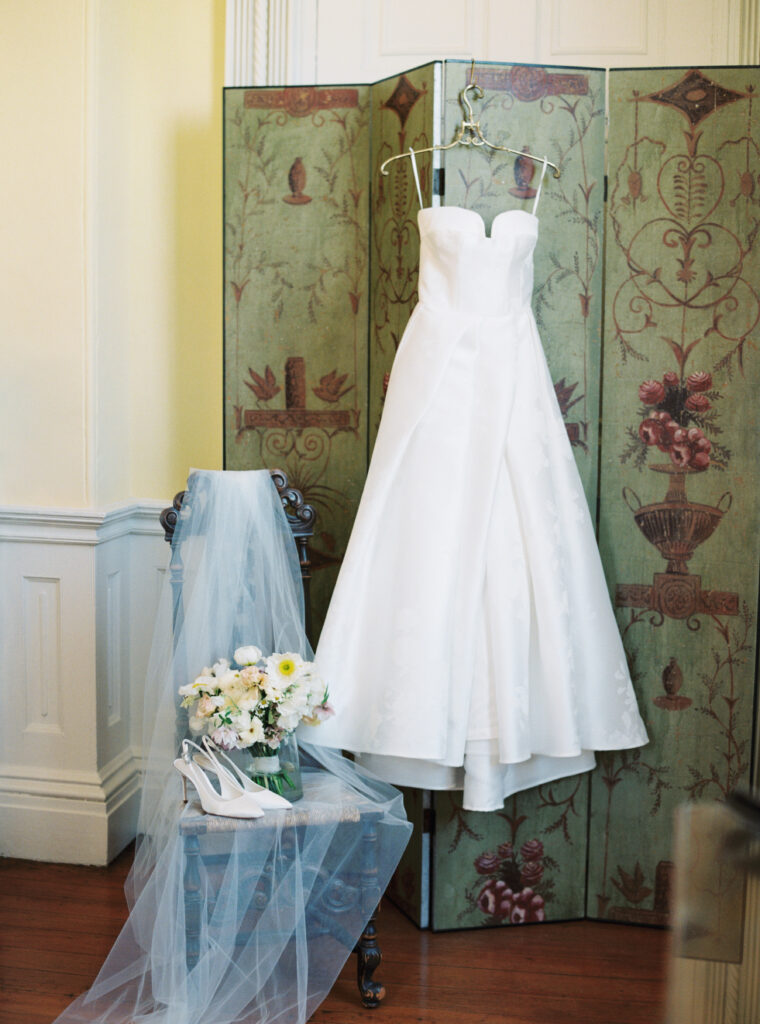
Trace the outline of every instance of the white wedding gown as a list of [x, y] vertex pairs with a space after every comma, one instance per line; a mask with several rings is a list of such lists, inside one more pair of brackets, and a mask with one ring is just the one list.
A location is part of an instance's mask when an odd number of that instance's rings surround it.
[[589, 512], [530, 306], [538, 219], [523, 209], [498, 214], [489, 239], [479, 213], [455, 206], [421, 209], [420, 300], [411, 317], [393, 365], [382, 420], [360, 506], [317, 651], [317, 665], [329, 685], [336, 716], [320, 727], [313, 741], [362, 753], [362, 763], [388, 782], [430, 789], [462, 789], [465, 809], [493, 810], [514, 792], [593, 768], [594, 750], [637, 747], [647, 742], [606, 586]]

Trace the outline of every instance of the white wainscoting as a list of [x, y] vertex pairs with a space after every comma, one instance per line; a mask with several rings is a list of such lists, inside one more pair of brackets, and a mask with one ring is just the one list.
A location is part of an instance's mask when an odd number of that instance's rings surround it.
[[159, 510], [170, 502], [140, 501], [101, 510], [0, 507], [0, 855], [61, 862], [107, 864], [134, 836], [140, 780], [143, 687], [159, 590], [169, 553], [158, 519]]

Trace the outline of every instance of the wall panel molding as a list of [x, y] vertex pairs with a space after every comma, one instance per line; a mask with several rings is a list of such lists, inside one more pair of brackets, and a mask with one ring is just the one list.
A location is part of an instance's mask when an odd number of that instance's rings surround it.
[[7, 712], [0, 721], [0, 855], [105, 864], [134, 836], [141, 770], [140, 744], [143, 688], [158, 599], [157, 581], [169, 555], [157, 514], [169, 501], [140, 501], [102, 509], [60, 509], [0, 506], [0, 641], [6, 670], [0, 678], [0, 694]]
[[62, 733], [59, 717], [60, 693], [61, 637], [60, 577], [24, 576], [22, 582], [24, 657], [24, 688], [26, 696], [26, 720], [23, 730], [28, 733]]

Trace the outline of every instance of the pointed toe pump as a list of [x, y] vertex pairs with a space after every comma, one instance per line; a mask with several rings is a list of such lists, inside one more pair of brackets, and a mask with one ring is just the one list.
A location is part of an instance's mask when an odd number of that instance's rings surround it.
[[[204, 754], [193, 741], [183, 740], [182, 747], [182, 756], [174, 761], [174, 766], [181, 774], [183, 781], [183, 799], [187, 803], [187, 782], [190, 781], [196, 789], [202, 808], [206, 813], [221, 816], [252, 819], [262, 817], [264, 813], [262, 806], [253, 793], [247, 792], [233, 780], [220, 781], [221, 793], [216, 790], [196, 758]], [[200, 752], [193, 759], [192, 748]]]
[[226, 785], [241, 786], [244, 792], [254, 797], [261, 807], [267, 810], [289, 808], [293, 805], [285, 798], [255, 783], [236, 765], [234, 761], [215, 745], [207, 735], [202, 738], [203, 752], [195, 755], [194, 761], [205, 769], [217, 773], [224, 794]]

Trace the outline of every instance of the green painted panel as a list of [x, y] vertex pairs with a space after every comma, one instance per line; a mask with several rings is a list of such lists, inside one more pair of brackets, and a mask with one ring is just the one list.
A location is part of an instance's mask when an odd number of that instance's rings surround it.
[[369, 237], [369, 86], [336, 88], [234, 89], [225, 90], [225, 422], [225, 468], [236, 469], [280, 466], [318, 512], [317, 532], [312, 542], [314, 634], [318, 635], [366, 474], [367, 414], [367, 344]]
[[703, 71], [670, 69], [611, 72], [610, 83], [609, 188], [599, 541], [651, 743], [639, 752], [604, 755], [592, 779], [588, 914], [626, 921], [664, 923], [670, 905], [673, 810], [688, 799], [722, 800], [732, 787], [749, 781], [755, 700], [754, 672], [758, 574], [758, 341], [760, 258], [757, 183], [760, 160], [757, 102], [760, 68], [708, 69]]
[[588, 783], [585, 774], [542, 786], [507, 799], [502, 811], [484, 813], [463, 811], [460, 793], [438, 793], [434, 795], [432, 927], [435, 931], [555, 921], [583, 917], [585, 900], [587, 799]]
[[[475, 102], [475, 115], [489, 141], [548, 157], [561, 167], [561, 178], [546, 178], [539, 202], [540, 228], [535, 260], [534, 311], [591, 509], [596, 507], [602, 284], [602, 232], [604, 185], [604, 72], [477, 63], [473, 78], [484, 90], [483, 100]], [[486, 814], [462, 811], [460, 795], [439, 793], [435, 798], [435, 814], [432, 919], [435, 930], [574, 918], [584, 915], [588, 798], [588, 778], [581, 775], [510, 797], [503, 811]], [[459, 147], [445, 153], [445, 205], [461, 205], [480, 212], [489, 231], [494, 215], [513, 206], [531, 211], [541, 166], [497, 151]], [[470, 62], [445, 63], [444, 140], [451, 139], [463, 115], [458, 94], [470, 78]]]
[[[369, 435], [371, 449], [378, 429], [389, 372], [410, 315], [418, 300], [419, 234], [417, 222], [419, 203], [409, 157], [395, 161], [389, 166], [387, 175], [380, 175], [380, 166], [388, 158], [409, 150], [426, 148], [433, 143], [433, 112], [436, 78], [440, 73], [440, 64], [430, 64], [376, 83], [371, 90], [371, 171], [372, 205], [371, 228], [371, 297], [369, 351], [370, 366]], [[425, 206], [430, 204], [432, 193], [431, 156], [424, 154], [417, 159]]]
[[[602, 293], [602, 229], [604, 205], [604, 71], [485, 63], [474, 65], [474, 81], [484, 90], [483, 100], [473, 100], [475, 117], [488, 141], [549, 158], [562, 169], [558, 180], [548, 170], [539, 202], [539, 237], [535, 253], [534, 309], [547, 358], [591, 509], [596, 505]], [[443, 154], [445, 169], [445, 204], [465, 206], [482, 214], [489, 233], [494, 216], [506, 208], [521, 208], [531, 212], [542, 166], [495, 150], [459, 146]], [[463, 115], [458, 95], [470, 79], [470, 62], [445, 62], [444, 140], [452, 139]]]

